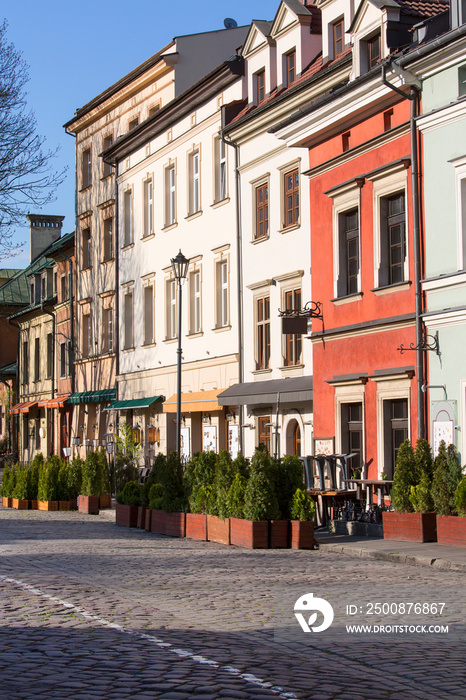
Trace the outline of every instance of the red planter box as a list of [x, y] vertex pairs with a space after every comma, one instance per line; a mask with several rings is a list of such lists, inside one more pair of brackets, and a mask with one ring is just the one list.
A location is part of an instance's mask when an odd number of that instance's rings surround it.
[[291, 549], [312, 549], [314, 545], [314, 525], [313, 521], [295, 521], [291, 520]]
[[12, 508], [16, 509], [27, 510], [28, 508], [28, 500], [12, 498]]
[[38, 500], [36, 499], [29, 501], [29, 509], [34, 510], [38, 510]]
[[58, 511], [58, 501], [40, 501], [39, 499], [38, 504], [38, 508], [39, 510], [48, 511]]
[[78, 495], [78, 508], [79, 512], [89, 514], [99, 514], [99, 496], [90, 496]]
[[138, 506], [130, 506], [116, 503], [116, 524], [121, 526], [128, 527], [137, 527], [138, 515]]
[[145, 517], [144, 529], [148, 532], [151, 532], [151, 518], [152, 512], [150, 508], [146, 508]]
[[222, 519], [216, 516], [208, 515], [206, 516], [207, 526], [207, 540], [218, 543], [228, 545], [230, 544], [230, 519]]
[[441, 516], [437, 515], [437, 540], [439, 544], [457, 546], [462, 547], [466, 547], [466, 517], [456, 516]]
[[185, 537], [186, 523], [185, 513], [176, 512], [168, 513], [158, 510], [152, 510], [151, 519], [151, 532], [176, 537]]
[[268, 548], [268, 532], [269, 526], [268, 521], [253, 521], [242, 519], [230, 518], [230, 544], [252, 549], [259, 548]]
[[200, 514], [186, 513], [186, 537], [192, 539], [204, 541], [208, 540], [207, 539], [207, 514]]
[[112, 503], [111, 500], [111, 494], [104, 494], [99, 496], [99, 508], [102, 509], [111, 508]]
[[269, 523], [269, 548], [285, 548], [289, 547], [289, 537], [288, 533], [289, 529], [289, 520], [271, 520]]
[[76, 497], [70, 499], [70, 510], [77, 510], [78, 508], [78, 498]]
[[407, 513], [383, 512], [383, 529], [384, 539], [397, 541], [428, 542], [437, 541], [436, 522], [436, 518], [435, 513]]
[[12, 507], [12, 498], [10, 497], [2, 497], [2, 505], [5, 507]]
[[137, 520], [137, 527], [140, 529], [145, 529], [145, 516], [147, 509], [146, 507], [140, 506], [138, 507]]

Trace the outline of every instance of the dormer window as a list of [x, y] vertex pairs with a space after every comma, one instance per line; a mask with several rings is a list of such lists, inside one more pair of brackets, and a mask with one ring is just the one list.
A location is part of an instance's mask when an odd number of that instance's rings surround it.
[[344, 46], [344, 22], [343, 18], [333, 24], [333, 58], [337, 57], [343, 52]]
[[255, 74], [256, 99], [258, 105], [265, 101], [265, 71], [264, 69]]
[[381, 37], [379, 32], [367, 41], [367, 48], [368, 66], [369, 70], [375, 67], [379, 63], [381, 56]]
[[35, 285], [34, 280], [31, 280], [30, 283], [30, 303], [33, 304], [35, 303]]
[[47, 298], [47, 281], [45, 276], [42, 276], [41, 281], [41, 300], [43, 300]]
[[285, 78], [284, 83], [287, 88], [291, 83], [293, 83], [296, 77], [296, 52], [295, 50], [285, 55]]

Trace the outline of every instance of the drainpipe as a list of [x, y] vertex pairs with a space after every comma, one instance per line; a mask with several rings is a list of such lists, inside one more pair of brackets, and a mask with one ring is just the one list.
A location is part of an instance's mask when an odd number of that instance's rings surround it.
[[[244, 383], [244, 360], [243, 319], [243, 275], [242, 252], [241, 200], [240, 181], [240, 175], [239, 171], [240, 159], [239, 144], [230, 139], [224, 132], [224, 127], [225, 111], [222, 107], [222, 127], [220, 131], [220, 136], [223, 142], [228, 145], [233, 147], [235, 152], [235, 185], [236, 207], [236, 234], [237, 256], [237, 288], [238, 310], [238, 359], [239, 381], [240, 384]], [[239, 405], [239, 450], [243, 455], [243, 427], [244, 405]]]
[[394, 63], [393, 68], [402, 75], [411, 88], [410, 94], [405, 93], [386, 79], [386, 63], [382, 67], [382, 83], [390, 89], [411, 101], [410, 118], [412, 205], [414, 253], [415, 315], [416, 339], [416, 388], [418, 420], [418, 438], [425, 438], [425, 401], [422, 389], [424, 382], [424, 360], [422, 347], [423, 331], [422, 313], [423, 309], [421, 281], [421, 241], [419, 203], [419, 175], [417, 130], [415, 121], [418, 109], [419, 86], [414, 84], [415, 78]]

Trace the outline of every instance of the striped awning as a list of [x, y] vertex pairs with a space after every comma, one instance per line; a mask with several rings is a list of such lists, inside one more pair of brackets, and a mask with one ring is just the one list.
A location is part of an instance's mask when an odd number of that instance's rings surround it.
[[9, 410], [10, 414], [19, 414], [28, 413], [30, 409], [34, 408], [38, 405], [38, 401], [31, 401], [19, 403], [15, 405]]
[[40, 408], [44, 407], [49, 408], [62, 408], [69, 397], [70, 393], [58, 395], [52, 399], [43, 400], [38, 402], [38, 407]]
[[69, 396], [66, 403], [76, 404], [87, 403], [100, 403], [113, 401], [116, 397], [116, 389], [107, 389], [107, 390], [80, 392], [74, 393]]
[[[181, 393], [181, 409], [183, 413], [196, 412], [211, 412], [220, 411], [224, 408], [218, 404], [217, 396], [225, 389], [218, 389], [208, 391]], [[163, 413], [176, 413], [177, 409], [177, 395], [174, 394], [163, 403]]]
[[160, 394], [155, 396], [150, 397], [135, 399], [121, 400], [115, 401], [105, 408], [106, 411], [113, 410], [126, 410], [148, 408], [158, 401], [164, 398]]

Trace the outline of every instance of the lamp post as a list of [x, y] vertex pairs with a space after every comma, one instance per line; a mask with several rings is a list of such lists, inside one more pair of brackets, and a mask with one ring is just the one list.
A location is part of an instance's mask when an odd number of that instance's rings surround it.
[[182, 354], [181, 341], [182, 311], [182, 282], [187, 276], [189, 261], [179, 250], [178, 255], [171, 260], [174, 277], [178, 286], [178, 326], [177, 330], [178, 334], [177, 361], [177, 406], [176, 429], [176, 449], [179, 459], [181, 459], [180, 449], [181, 443], [181, 358]]

